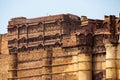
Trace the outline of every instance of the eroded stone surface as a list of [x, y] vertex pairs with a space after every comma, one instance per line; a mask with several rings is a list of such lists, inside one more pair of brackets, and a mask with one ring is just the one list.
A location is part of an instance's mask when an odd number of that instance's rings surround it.
[[95, 80], [120, 79], [119, 60], [119, 45], [120, 39], [119, 41], [120, 25], [120, 18], [118, 18], [112, 15], [108, 16], [105, 16], [104, 20], [102, 20], [90, 19], [85, 16], [80, 17], [75, 15], [69, 14], [63, 14], [59, 15], [56, 15], [37, 18], [28, 19], [24, 17], [20, 17], [14, 18], [9, 21], [8, 28], [8, 33], [4, 35], [0, 35], [0, 64], [1, 62], [0, 69], [0, 78], [3, 80], [8, 80], [6, 79], [15, 80], [69, 80]]

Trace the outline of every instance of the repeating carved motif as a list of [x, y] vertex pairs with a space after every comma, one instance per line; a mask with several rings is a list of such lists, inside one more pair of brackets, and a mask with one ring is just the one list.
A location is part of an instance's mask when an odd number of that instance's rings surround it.
[[[82, 68], [87, 68], [88, 64], [85, 63], [88, 62], [91, 67], [89, 67], [94, 73], [94, 69], [96, 74], [93, 74], [93, 76], [94, 80], [104, 80], [105, 72], [98, 70], [98, 74], [96, 69], [101, 68], [99, 69], [103, 68], [103, 70], [105, 70], [104, 65], [105, 67], [105, 60], [103, 64], [103, 61], [101, 62], [102, 59], [105, 59], [100, 55], [102, 57], [100, 58], [91, 57], [94, 55], [95, 57], [97, 54], [104, 54], [104, 58], [106, 54], [105, 43], [119, 44], [117, 43], [119, 39], [118, 33], [120, 32], [120, 20], [117, 18], [109, 16], [110, 17], [105, 17], [105, 20], [100, 20], [88, 19], [85, 16], [81, 18], [70, 14], [66, 14], [68, 15], [61, 15], [45, 17], [32, 19], [28, 19], [24, 18], [19, 20], [19, 18], [17, 19], [11, 20], [8, 26], [8, 43], [9, 53], [12, 54], [17, 54], [17, 61], [15, 69], [15, 75], [16, 73], [15, 78], [17, 78], [20, 80], [78, 80], [81, 75], [92, 77], [90, 73], [88, 72], [92, 73], [93, 72], [86, 69], [85, 70]], [[79, 62], [80, 67], [76, 66]], [[81, 67], [81, 71], [76, 71], [80, 69]], [[83, 77], [87, 80], [89, 78]], [[11, 70], [11, 72], [14, 72], [14, 70]], [[94, 65], [94, 67], [91, 66]]]

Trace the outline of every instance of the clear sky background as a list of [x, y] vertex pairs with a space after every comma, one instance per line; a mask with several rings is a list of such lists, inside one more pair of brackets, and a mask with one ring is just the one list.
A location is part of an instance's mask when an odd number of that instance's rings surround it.
[[89, 18], [100, 19], [104, 19], [104, 15], [114, 15], [119, 16], [120, 10], [120, 0], [0, 0], [0, 34], [7, 33], [7, 29], [8, 21], [12, 18], [17, 17], [24, 16], [28, 18], [32, 18], [36, 17], [52, 15], [57, 14], [69, 13], [74, 14], [79, 16], [83, 16], [84, 15], [88, 17]]

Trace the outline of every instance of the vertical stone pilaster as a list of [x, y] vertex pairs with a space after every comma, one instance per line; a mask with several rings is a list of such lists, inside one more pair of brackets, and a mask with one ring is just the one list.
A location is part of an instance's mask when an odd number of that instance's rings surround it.
[[116, 65], [117, 71], [117, 80], [120, 80], [120, 32], [119, 34], [119, 38], [117, 48], [116, 61], [117, 67]]
[[108, 44], [105, 44], [106, 52], [106, 80], [116, 80], [117, 75], [116, 72], [116, 46], [110, 43], [106, 43]]
[[44, 55], [45, 53], [43, 60], [42, 59], [43, 63], [42, 76], [42, 80], [52, 80], [52, 74], [51, 76], [52, 70], [52, 65], [51, 67], [52, 63], [52, 58], [51, 60], [52, 56], [52, 52], [53, 54], [52, 48], [48, 48], [48, 50], [47, 48], [45, 52]]
[[16, 71], [17, 67], [17, 56], [15, 55], [9, 55], [11, 59], [7, 62], [9, 62], [9, 71], [8, 69], [9, 75], [8, 80], [17, 80], [17, 69]]
[[89, 53], [89, 51], [90, 50], [86, 51], [88, 47], [84, 47], [85, 50], [86, 48], [85, 52], [81, 50], [79, 55], [78, 56], [78, 80], [92, 80], [92, 55], [93, 54]]

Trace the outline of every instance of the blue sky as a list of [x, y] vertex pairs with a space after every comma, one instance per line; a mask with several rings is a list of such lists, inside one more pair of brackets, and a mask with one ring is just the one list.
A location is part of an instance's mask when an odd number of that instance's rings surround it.
[[7, 33], [7, 29], [8, 21], [12, 18], [17, 17], [24, 16], [28, 18], [32, 18], [36, 17], [52, 15], [57, 14], [69, 13], [74, 14], [79, 16], [83, 16], [84, 15], [90, 18], [99, 19], [103, 19], [104, 17], [104, 15], [114, 15], [118, 16], [120, 12], [120, 0], [0, 0], [0, 34]]

